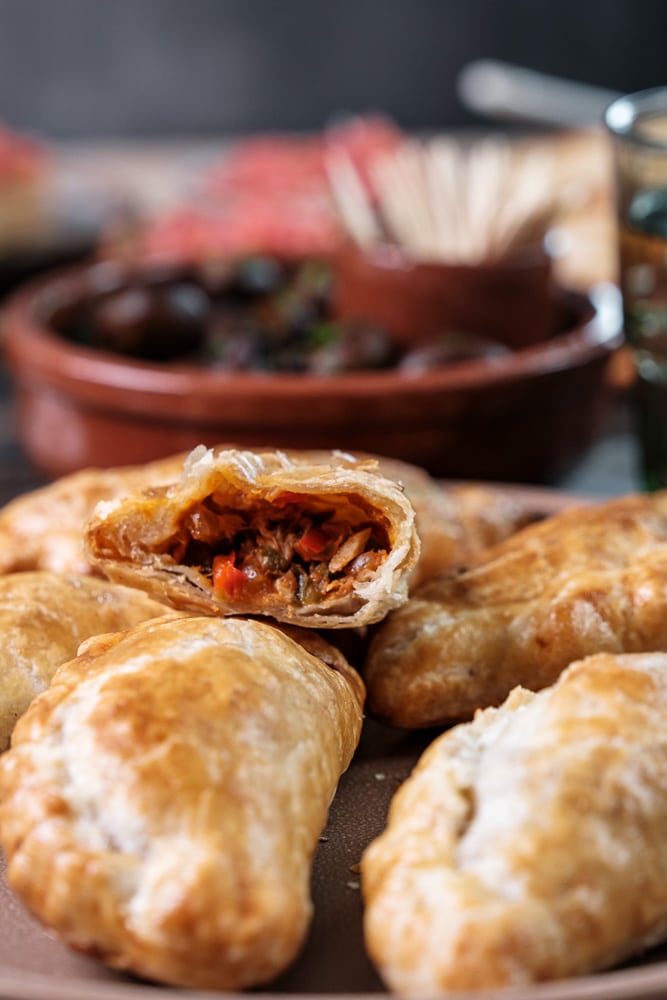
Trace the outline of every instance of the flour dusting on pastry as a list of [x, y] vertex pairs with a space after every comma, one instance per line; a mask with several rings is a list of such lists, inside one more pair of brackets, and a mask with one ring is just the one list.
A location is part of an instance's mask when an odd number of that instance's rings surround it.
[[571, 661], [594, 652], [638, 652], [667, 649], [667, 490], [653, 494], [631, 495], [593, 504], [574, 506], [539, 523], [529, 525], [498, 544], [480, 552], [463, 567], [451, 569], [418, 588], [405, 605], [389, 614], [374, 638], [364, 670], [370, 712], [385, 721], [407, 727], [432, 726], [470, 719], [476, 709], [499, 704], [517, 684], [535, 691], [552, 683]]
[[256, 621], [207, 616], [165, 620], [90, 641], [79, 656], [60, 667], [50, 688], [37, 697], [18, 724], [11, 749], [0, 760], [0, 837], [8, 862], [8, 882], [34, 915], [69, 945], [99, 958], [112, 967], [169, 984], [201, 989], [239, 989], [272, 980], [295, 959], [304, 942], [312, 918], [311, 864], [340, 776], [350, 762], [360, 736], [364, 693], [361, 681], [340, 654], [312, 631], [287, 630]]
[[432, 743], [392, 801], [387, 828], [367, 849], [362, 860], [365, 941], [370, 954], [388, 987], [404, 995], [435, 996], [443, 992], [491, 990], [581, 975], [609, 967], [667, 937], [667, 738], [667, 653], [614, 655], [602, 653], [571, 664], [554, 686], [535, 693], [516, 689], [500, 708], [481, 711], [473, 721], [449, 730]]

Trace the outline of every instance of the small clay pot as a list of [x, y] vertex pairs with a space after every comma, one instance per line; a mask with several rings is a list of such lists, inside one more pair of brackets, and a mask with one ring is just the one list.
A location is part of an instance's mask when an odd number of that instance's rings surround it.
[[465, 332], [482, 336], [516, 350], [545, 341], [555, 330], [558, 319], [553, 295], [551, 260], [542, 250], [532, 249], [499, 261], [473, 265], [413, 261], [392, 245], [381, 245], [367, 252], [348, 244], [336, 257], [335, 297], [340, 318], [372, 320], [403, 342], [417, 344], [447, 332]]

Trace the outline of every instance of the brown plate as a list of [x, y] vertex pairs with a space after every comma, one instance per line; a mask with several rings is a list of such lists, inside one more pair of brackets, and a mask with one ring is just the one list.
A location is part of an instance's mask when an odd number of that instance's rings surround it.
[[[383, 827], [390, 799], [436, 731], [409, 732], [393, 729], [367, 720], [359, 747], [352, 764], [341, 780], [314, 863], [313, 878], [314, 919], [305, 948], [290, 970], [258, 994], [315, 997], [325, 995], [363, 996], [384, 993], [384, 987], [365, 954], [361, 930], [362, 908], [357, 865], [364, 847]], [[166, 1000], [170, 997], [212, 997], [220, 994], [157, 987], [109, 970], [92, 959], [75, 954], [48, 934], [34, 921], [5, 885], [3, 864], [0, 874], [0, 1000]], [[667, 945], [652, 950], [613, 971], [520, 989], [475, 993], [482, 1000], [655, 1000], [667, 997]], [[530, 508], [548, 513], [587, 498], [543, 489], [503, 487], [524, 500]]]

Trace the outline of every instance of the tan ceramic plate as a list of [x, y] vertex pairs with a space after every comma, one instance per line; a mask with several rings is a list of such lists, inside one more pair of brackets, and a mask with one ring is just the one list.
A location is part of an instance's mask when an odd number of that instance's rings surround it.
[[[263, 993], [312, 997], [335, 994], [360, 997], [385, 991], [364, 953], [361, 934], [361, 902], [356, 864], [366, 843], [381, 830], [391, 795], [408, 774], [421, 751], [435, 734], [431, 731], [412, 733], [389, 729], [368, 721], [352, 766], [343, 777], [331, 810], [329, 824], [318, 850], [313, 873], [314, 920], [306, 948], [291, 969]], [[0, 1000], [157, 1000], [173, 997], [211, 997], [215, 994], [156, 987], [109, 971], [92, 959], [75, 955], [45, 933], [29, 916], [5, 886], [3, 869], [0, 881]], [[602, 974], [519, 990], [478, 994], [474, 997], [520, 1000], [654, 1000], [667, 997], [667, 946], [647, 953], [621, 969]], [[531, 505], [548, 513], [574, 500], [572, 496], [540, 489], [516, 490]]]

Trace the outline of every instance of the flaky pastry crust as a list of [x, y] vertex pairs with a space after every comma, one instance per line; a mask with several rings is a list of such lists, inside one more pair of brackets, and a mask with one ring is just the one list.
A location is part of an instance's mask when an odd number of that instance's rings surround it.
[[418, 589], [407, 604], [390, 615], [373, 639], [364, 669], [370, 713], [398, 726], [423, 727], [470, 719], [477, 708], [499, 704], [516, 684], [535, 691], [553, 682], [567, 663], [596, 651], [633, 652], [667, 649], [667, 491], [649, 495], [633, 495], [595, 504], [574, 507], [525, 528], [472, 559], [466, 568], [448, 572]]
[[90, 577], [38, 571], [0, 575], [0, 751], [7, 748], [14, 725], [34, 697], [48, 686], [57, 666], [76, 655], [80, 643], [94, 635], [126, 629], [146, 620], [163, 616], [175, 617], [178, 613], [140, 591]]
[[417, 531], [422, 544], [419, 559], [411, 575], [410, 592], [450, 567], [464, 564], [486, 549], [510, 536], [520, 528], [542, 517], [538, 503], [520, 497], [506, 488], [490, 484], [466, 482], [444, 482], [436, 480], [426, 471], [409, 463], [383, 457], [376, 457], [381, 473], [401, 484], [415, 512]]
[[97, 956], [111, 966], [166, 983], [205, 989], [234, 989], [268, 981], [290, 964], [302, 945], [311, 917], [310, 864], [340, 776], [350, 762], [361, 731], [363, 686], [357, 674], [316, 633], [291, 630], [289, 635], [269, 624], [248, 620], [197, 617], [146, 624], [121, 635], [92, 638], [77, 658], [59, 668], [50, 688], [36, 699], [16, 727], [12, 747], [0, 760], [0, 837], [8, 862], [8, 883], [36, 916], [71, 946]]
[[366, 849], [361, 862], [365, 939], [370, 955], [388, 986], [401, 994], [435, 996], [444, 991], [487, 990], [585, 974], [611, 966], [667, 936], [667, 733], [667, 657], [666, 653], [614, 655], [602, 653], [571, 664], [554, 686], [536, 694], [517, 688], [499, 709], [490, 708], [434, 740], [393, 800], [386, 830]]
[[406, 599], [410, 576], [421, 550], [412, 507], [399, 485], [379, 473], [376, 462], [329, 453], [326, 461], [313, 453], [200, 447], [187, 458], [181, 478], [174, 484], [99, 506], [85, 533], [87, 557], [109, 578], [143, 589], [174, 606], [196, 612], [265, 615], [283, 622], [313, 627], [340, 628], [374, 623]]
[[179, 477], [185, 457], [185, 453], [145, 464], [107, 469], [88, 468], [62, 477], [47, 485], [19, 496], [7, 503], [0, 511], [0, 574], [37, 569], [63, 573], [89, 574], [92, 570], [83, 550], [83, 529], [98, 502], [115, 498], [151, 486], [170, 482]]

